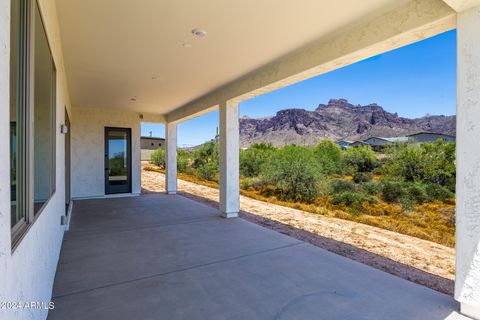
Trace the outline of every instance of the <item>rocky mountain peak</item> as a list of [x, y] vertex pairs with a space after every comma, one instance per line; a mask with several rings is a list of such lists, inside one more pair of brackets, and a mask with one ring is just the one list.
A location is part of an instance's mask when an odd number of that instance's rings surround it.
[[430, 131], [455, 134], [455, 116], [427, 116], [416, 119], [411, 119], [400, 117], [395, 113], [390, 113], [374, 102], [367, 105], [354, 105], [346, 99], [330, 99], [327, 104], [319, 104], [315, 111], [310, 111], [298, 108], [289, 108], [278, 111], [275, 116], [268, 118], [255, 119], [251, 118], [240, 119], [240, 135], [242, 147], [257, 142], [269, 142], [278, 146], [289, 144], [317, 144], [319, 139], [326, 138], [336, 139], [347, 138], [351, 140], [368, 138], [372, 136], [393, 137], [424, 131]]

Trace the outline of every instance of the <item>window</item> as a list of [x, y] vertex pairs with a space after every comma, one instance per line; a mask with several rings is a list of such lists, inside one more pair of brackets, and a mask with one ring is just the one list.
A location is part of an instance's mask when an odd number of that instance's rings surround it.
[[12, 1], [11, 6], [11, 47], [10, 70], [10, 170], [11, 192], [11, 224], [12, 230], [18, 230], [25, 222], [25, 212], [16, 198], [21, 198], [21, 191], [23, 170], [21, 161], [24, 154], [22, 146], [19, 140], [19, 134], [25, 121], [24, 122], [23, 103], [24, 105], [25, 91], [23, 78], [24, 72], [23, 68], [24, 66], [25, 49], [22, 34], [24, 34], [26, 29], [24, 16], [25, 10], [24, 4], [19, 1]]
[[10, 74], [10, 164], [11, 186], [11, 220], [13, 243], [15, 245], [30, 223], [31, 224], [54, 193], [55, 187], [55, 101], [55, 89], [56, 83], [55, 68], [39, 8], [35, 0], [17, 0], [11, 2], [11, 51]]
[[34, 47], [34, 84], [33, 113], [34, 125], [33, 166], [34, 196], [34, 213], [37, 214], [42, 206], [45, 204], [53, 193], [54, 179], [53, 171], [54, 153], [54, 115], [55, 111], [54, 106], [54, 101], [55, 75], [52, 57], [38, 7], [35, 5], [35, 28]]

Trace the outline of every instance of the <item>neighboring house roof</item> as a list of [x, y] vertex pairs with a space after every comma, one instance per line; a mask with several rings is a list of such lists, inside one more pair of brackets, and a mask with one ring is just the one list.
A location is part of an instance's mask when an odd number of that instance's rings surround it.
[[156, 140], [160, 140], [164, 141], [166, 139], [164, 138], [158, 137], [142, 136], [139, 138], [144, 139]]
[[352, 144], [350, 145], [360, 144], [365, 145], [369, 145], [369, 144], [363, 141], [356, 140], [358, 141], [355, 141], [349, 144]]
[[422, 134], [428, 134], [433, 135], [446, 136], [454, 138], [456, 137], [455, 135], [442, 133], [434, 132], [421, 131], [416, 133], [407, 135], [407, 137], [411, 137], [416, 136]]
[[390, 138], [384, 137], [377, 137], [373, 136], [375, 137], [371, 137], [364, 140], [363, 141], [368, 144], [373, 144], [368, 141], [372, 139], [377, 139], [382, 140], [389, 143], [395, 143], [404, 142], [408, 142], [408, 138], [406, 137], [388, 137]]

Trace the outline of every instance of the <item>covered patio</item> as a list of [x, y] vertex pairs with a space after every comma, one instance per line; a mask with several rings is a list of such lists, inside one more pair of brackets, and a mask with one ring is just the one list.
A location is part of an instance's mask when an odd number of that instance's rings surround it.
[[[480, 127], [480, 0], [385, 0], [303, 1], [275, 0], [211, 1], [175, 0], [126, 1], [0, 0], [0, 71], [0, 237], [0, 302], [11, 307], [0, 310], [0, 319], [304, 319], [451, 319], [461, 317], [457, 312], [480, 320], [480, 150], [478, 143]], [[240, 208], [239, 141], [239, 104], [249, 99], [451, 30], [457, 29], [457, 99], [456, 274], [454, 299], [238, 218]], [[177, 129], [180, 123], [218, 109], [219, 113], [219, 211], [177, 195]], [[165, 193], [141, 195], [140, 123], [157, 123], [165, 125]]]
[[241, 219], [222, 219], [217, 210], [181, 196], [160, 193], [125, 198], [75, 201], [70, 231], [65, 235], [54, 285], [53, 298], [56, 307], [49, 314], [49, 319], [332, 319], [458, 319], [458, 304], [453, 298], [358, 263]]

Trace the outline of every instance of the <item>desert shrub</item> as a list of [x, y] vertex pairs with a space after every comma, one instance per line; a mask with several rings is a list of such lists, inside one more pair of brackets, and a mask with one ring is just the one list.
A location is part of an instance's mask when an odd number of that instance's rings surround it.
[[328, 194], [334, 195], [337, 194], [344, 192], [354, 191], [356, 190], [356, 186], [350, 181], [342, 179], [333, 179], [329, 182], [328, 187]]
[[214, 181], [219, 180], [217, 179], [218, 173], [218, 163], [212, 162], [208, 162], [204, 164], [203, 164], [197, 168], [195, 172], [197, 177], [207, 180]]
[[348, 191], [344, 191], [336, 195], [332, 198], [332, 204], [337, 205], [344, 204], [342, 205], [348, 206], [352, 206], [357, 208], [361, 207], [362, 203], [365, 202], [372, 203], [370, 204], [375, 203], [376, 200], [374, 196], [369, 195], [359, 192]]
[[150, 157], [150, 161], [155, 165], [162, 168], [165, 168], [165, 150], [161, 148], [157, 149], [152, 153]]
[[384, 173], [389, 176], [402, 178], [406, 181], [420, 181], [423, 176], [426, 164], [424, 154], [420, 145], [410, 145], [403, 147], [399, 148], [393, 155], [389, 162], [385, 164], [383, 168]]
[[455, 143], [448, 143], [440, 140], [434, 143], [426, 143], [419, 145], [407, 145], [400, 147], [395, 151], [390, 159], [383, 167], [382, 173], [388, 176], [404, 179], [404, 181], [430, 183], [441, 185], [446, 187], [451, 191], [455, 191]]
[[260, 177], [246, 177], [241, 179], [240, 184], [241, 189], [247, 190], [251, 189], [255, 189], [258, 190], [262, 188], [266, 185], [266, 182]]
[[360, 189], [366, 193], [372, 195], [374, 195], [380, 192], [382, 186], [379, 182], [373, 181], [368, 181], [370, 182], [360, 183], [359, 185]]
[[368, 146], [360, 146], [353, 148], [348, 148], [344, 153], [345, 164], [354, 172], [371, 172], [377, 165], [377, 161], [376, 156], [373, 150]]
[[270, 144], [262, 143], [252, 145], [249, 149], [244, 150], [240, 150], [240, 174], [245, 177], [256, 177], [260, 175], [262, 168], [269, 159], [271, 155], [276, 149]]
[[192, 164], [193, 172], [197, 177], [208, 180], [216, 180], [218, 176], [219, 164], [219, 160], [218, 143], [214, 141], [210, 141], [200, 146], [192, 152]]
[[356, 183], [368, 182], [372, 180], [372, 173], [368, 172], [355, 172], [352, 177], [352, 180]]
[[430, 200], [435, 200], [446, 201], [446, 200], [454, 198], [455, 194], [452, 192], [446, 187], [436, 184], [430, 183], [432, 184], [428, 184], [425, 186], [425, 190], [427, 195]]
[[319, 142], [313, 149], [316, 159], [321, 168], [323, 174], [328, 175], [337, 174], [342, 172], [343, 158], [343, 154], [340, 146], [333, 141], [329, 139], [324, 139]]
[[321, 177], [319, 166], [315, 159], [314, 153], [309, 148], [305, 148], [291, 145], [293, 146], [286, 146], [273, 153], [271, 158], [265, 165], [262, 171], [262, 175], [266, 181], [276, 185], [280, 192], [279, 196], [286, 200], [290, 200], [306, 202], [311, 202], [319, 195], [319, 190], [317, 185]]
[[186, 173], [191, 173], [191, 165], [192, 161], [190, 152], [184, 149], [177, 149], [177, 168], [179, 172]]
[[425, 202], [428, 198], [427, 193], [423, 184], [415, 183], [411, 183], [406, 185], [405, 186], [405, 193], [407, 198], [413, 203], [420, 204]]
[[455, 154], [455, 150], [456, 146], [455, 143], [449, 142], [445, 142], [441, 140], [435, 141], [437, 142], [422, 144], [422, 147], [426, 156], [426, 165], [423, 178], [423, 182], [437, 184], [447, 187], [450, 191], [454, 192], [455, 190], [456, 177]]
[[394, 202], [398, 202], [405, 196], [405, 192], [402, 186], [401, 182], [386, 180], [388, 181], [382, 181], [381, 186], [381, 196], [383, 200], [390, 203]]

